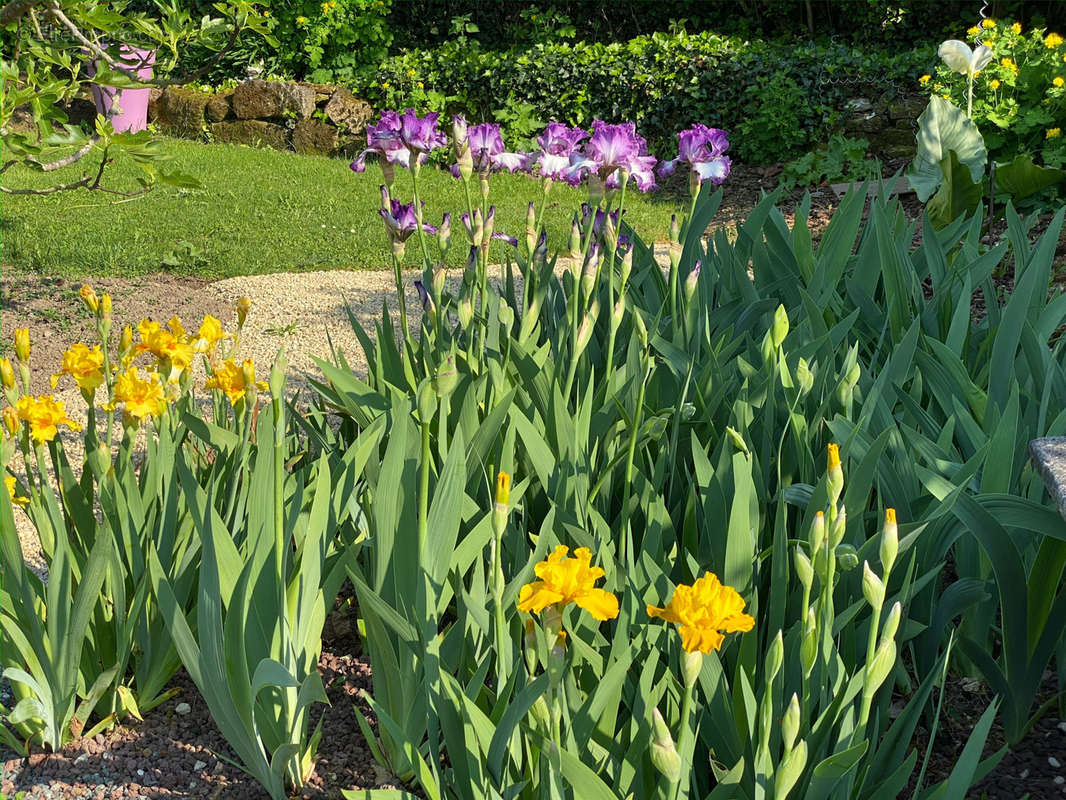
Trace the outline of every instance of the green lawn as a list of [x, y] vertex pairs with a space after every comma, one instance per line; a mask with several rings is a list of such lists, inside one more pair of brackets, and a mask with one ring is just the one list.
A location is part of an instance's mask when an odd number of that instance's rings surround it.
[[[3, 196], [0, 224], [3, 264], [72, 278], [85, 275], [130, 276], [163, 270], [211, 278], [260, 273], [341, 268], [378, 269], [390, 266], [382, 222], [379, 217], [381, 172], [372, 164], [362, 176], [351, 172], [346, 161], [220, 144], [209, 145], [169, 139], [165, 145], [174, 158], [170, 167], [194, 175], [205, 188], [185, 191], [161, 185], [147, 195], [130, 200], [83, 190], [40, 196]], [[443, 211], [453, 211], [453, 248], [448, 261], [463, 262], [468, 247], [457, 215], [466, 207], [461, 183], [443, 172], [427, 168], [421, 182], [427, 222], [437, 223]], [[527, 203], [540, 197], [540, 184], [530, 178], [502, 173], [492, 178], [492, 201], [498, 206], [496, 230], [523, 238]], [[671, 214], [682, 210], [682, 199], [628, 194], [626, 218], [644, 239], [664, 239]], [[553, 249], [566, 249], [570, 216], [586, 195], [567, 186], [555, 186], [549, 199], [548, 230]], [[2, 178], [9, 187], [42, 187], [80, 177], [80, 166], [49, 174], [13, 167]], [[132, 188], [136, 167], [118, 162], [109, 167], [109, 185]], [[397, 186], [401, 197], [410, 197], [410, 175], [398, 169]], [[409, 261], [415, 262], [417, 244], [408, 248]]]

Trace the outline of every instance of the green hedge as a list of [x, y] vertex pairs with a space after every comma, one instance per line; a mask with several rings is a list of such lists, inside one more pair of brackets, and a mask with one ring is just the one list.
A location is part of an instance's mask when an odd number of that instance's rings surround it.
[[676, 143], [674, 132], [697, 121], [731, 130], [734, 156], [746, 162], [767, 163], [786, 159], [812, 143], [825, 140], [849, 98], [891, 95], [918, 88], [917, 78], [933, 64], [935, 48], [889, 53], [835, 43], [795, 45], [722, 36], [710, 32], [679, 34], [656, 33], [620, 43], [554, 43], [504, 51], [485, 50], [461, 37], [434, 49], [405, 52], [385, 60], [375, 80], [362, 82], [354, 88], [378, 107], [416, 107], [465, 112], [472, 121], [504, 120], [510, 129], [531, 133], [549, 119], [587, 126], [595, 119], [635, 121], [658, 155], [665, 157]]

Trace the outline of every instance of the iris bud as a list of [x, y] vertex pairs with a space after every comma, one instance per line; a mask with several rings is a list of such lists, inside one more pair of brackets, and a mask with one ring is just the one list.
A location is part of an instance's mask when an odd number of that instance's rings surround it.
[[131, 325], [126, 325], [124, 328], [120, 337], [119, 346], [119, 351], [120, 355], [128, 353], [132, 346], [133, 331]]
[[653, 721], [655, 736], [651, 746], [651, 760], [656, 769], [673, 785], [679, 780], [681, 772], [681, 760], [668, 727], [657, 708], [653, 708]]
[[445, 256], [450, 246], [451, 227], [450, 222], [450, 213], [446, 211], [443, 215], [441, 224], [438, 229], [437, 234], [439, 247], [443, 256]]
[[686, 688], [694, 687], [702, 669], [703, 659], [703, 654], [697, 650], [695, 651], [685, 651], [681, 656], [683, 677]]
[[79, 293], [81, 299], [88, 310], [95, 315], [99, 309], [99, 302], [96, 294], [90, 285], [85, 284], [81, 286]]
[[236, 306], [238, 327], [243, 327], [251, 307], [251, 300], [246, 297], [241, 297], [237, 302]]
[[419, 421], [422, 425], [429, 425], [436, 410], [436, 396], [432, 386], [432, 381], [427, 379], [422, 381], [418, 388], [416, 398]]
[[802, 358], [799, 361], [796, 372], [796, 380], [799, 387], [800, 395], [804, 396], [809, 393], [813, 385], [813, 375], [806, 360]]
[[835, 550], [842, 541], [846, 531], [846, 509], [841, 505], [830, 529], [830, 547]]
[[813, 668], [817, 654], [817, 648], [818, 644], [817, 635], [817, 625], [813, 606], [808, 609], [808, 614], [800, 650], [801, 660], [801, 664], [804, 676], [809, 676]]
[[880, 558], [886, 579], [891, 571], [897, 556], [899, 544], [898, 537], [898, 528], [896, 520], [896, 513], [894, 508], [888, 508], [885, 512], [885, 519], [880, 546]]
[[523, 647], [523, 653], [526, 666], [531, 677], [535, 675], [538, 666], [537, 639], [534, 621], [530, 618], [526, 618], [524, 626]]
[[548, 660], [548, 671], [552, 687], [558, 687], [561, 682], [565, 672], [566, 660], [566, 637], [567, 635], [565, 631], [559, 631], [557, 635], [555, 643], [550, 652]]
[[843, 489], [844, 480], [839, 453], [839, 445], [832, 443], [828, 445], [827, 465], [829, 494], [831, 503], [835, 504]]
[[631, 245], [625, 252], [622, 259], [620, 274], [621, 287], [624, 289], [632, 272], [633, 262], [633, 248]]
[[497, 536], [501, 536], [506, 527], [509, 508], [509, 503], [511, 480], [510, 474], [500, 470], [497, 477], [495, 500], [492, 515], [492, 525]]
[[643, 316], [639, 310], [635, 310], [633, 315], [635, 330], [638, 340], [642, 348], [646, 349], [648, 345], [648, 331]]
[[864, 596], [871, 607], [875, 610], [880, 610], [883, 605], [885, 597], [885, 587], [882, 581], [871, 569], [868, 562], [864, 561], [863, 568], [862, 588]]
[[626, 305], [624, 297], [619, 297], [613, 309], [611, 323], [614, 330], [619, 328], [624, 317]]
[[593, 301], [593, 302], [585, 316], [582, 320], [577, 333], [577, 339], [575, 345], [574, 358], [578, 357], [585, 349], [591, 339], [592, 335], [599, 311], [599, 299]]
[[535, 248], [536, 242], [536, 216], [535, 205], [532, 201], [528, 204], [525, 230], [527, 251], [531, 254]]
[[448, 355], [445, 359], [444, 363], [439, 367], [432, 381], [433, 388], [435, 393], [438, 398], [442, 398], [452, 393], [456, 387], [458, 382], [458, 373], [454, 355]]
[[0, 383], [5, 389], [10, 390], [14, 389], [15, 385], [15, 374], [10, 360], [3, 356], [0, 360]]
[[106, 293], [103, 293], [100, 299], [100, 311], [102, 319], [107, 322], [111, 321], [113, 311], [112, 306], [112, 301], [110, 295]]
[[604, 199], [605, 193], [605, 183], [595, 171], [589, 174], [588, 183], [589, 198], [592, 204], [598, 205]]
[[801, 550], [797, 548], [794, 555], [795, 570], [800, 581], [806, 591], [809, 591], [813, 583], [814, 572], [811, 562], [807, 555]]
[[784, 756], [776, 771], [774, 785], [774, 800], [785, 800], [803, 774], [807, 760], [807, 745], [805, 740], [802, 740]]
[[686, 277], [684, 282], [683, 289], [686, 302], [691, 302], [696, 290], [701, 269], [701, 261], [697, 260], [692, 269]]
[[825, 516], [823, 511], [818, 511], [811, 528], [809, 536], [809, 542], [811, 547], [812, 553], [816, 553], [821, 549], [825, 539]]
[[777, 635], [771, 644], [766, 657], [765, 668], [765, 681], [768, 686], [773, 681], [783, 664], [784, 654], [783, 635], [780, 629]]
[[461, 328], [467, 328], [472, 324], [474, 313], [472, 299], [469, 291], [464, 291], [460, 299], [458, 306], [458, 315]]
[[16, 411], [13, 406], [6, 406], [3, 410], [2, 414], [3, 426], [9, 437], [14, 438], [19, 430], [20, 422]]
[[794, 693], [784, 714], [781, 723], [782, 737], [786, 753], [792, 750], [798, 735], [801, 720], [798, 695]]
[[859, 563], [858, 554], [855, 548], [849, 544], [841, 544], [835, 548], [835, 555], [839, 568], [843, 571], [849, 571], [857, 567]]
[[24, 328], [14, 330], [14, 344], [16, 357], [22, 364], [28, 364], [30, 357], [30, 339], [28, 329]]
[[789, 331], [789, 321], [787, 312], [783, 305], [779, 305], [775, 312], [772, 333], [773, 345], [775, 350], [780, 348]]
[[500, 322], [508, 333], [511, 331], [514, 322], [515, 316], [514, 312], [507, 302], [501, 299], [501, 302], [498, 313]]
[[569, 257], [580, 264], [582, 256], [581, 243], [581, 231], [576, 213], [573, 218], [570, 232], [569, 247]]
[[897, 632], [900, 623], [902, 610], [901, 603], [898, 601], [893, 604], [886, 620], [881, 636], [881, 642], [882, 644], [888, 641], [893, 640]]

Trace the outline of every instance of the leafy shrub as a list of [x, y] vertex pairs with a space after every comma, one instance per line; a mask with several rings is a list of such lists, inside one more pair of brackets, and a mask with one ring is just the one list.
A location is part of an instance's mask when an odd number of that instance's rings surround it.
[[[974, 80], [972, 118], [981, 130], [990, 156], [999, 161], [1009, 161], [1018, 155], [1028, 155], [1050, 167], [1066, 165], [1066, 138], [1061, 133], [1066, 124], [1066, 46], [1060, 34], [1040, 28], [1024, 31], [1021, 25], [1007, 20], [988, 20], [987, 27], [971, 27], [965, 35], [977, 45], [978, 41], [993, 49], [993, 58]], [[940, 95], [962, 108], [967, 108], [967, 78], [940, 63], [933, 76], [922, 76], [922, 84], [934, 95]]]
[[823, 139], [850, 97], [862, 90], [890, 91], [914, 83], [926, 58], [911, 52], [889, 54], [837, 44], [785, 46], [761, 40], [745, 40], [706, 32], [697, 34], [657, 33], [620, 43], [542, 43], [506, 51], [482, 50], [475, 41], [447, 42], [432, 50], [406, 52], [384, 61], [373, 81], [359, 81], [354, 89], [379, 107], [414, 107], [428, 94], [437, 100], [433, 110], [463, 111], [473, 120], [491, 120], [508, 101], [532, 104], [536, 116], [589, 127], [593, 119], [632, 119], [641, 127], [654, 150], [674, 147], [673, 131], [697, 121], [729, 130], [742, 126], [747, 135], [733, 146], [736, 157], [751, 161], [780, 161]]
[[846, 137], [840, 133], [830, 138], [827, 144], [809, 152], [785, 165], [780, 180], [781, 184], [787, 188], [816, 185], [826, 182], [833, 183], [844, 180], [857, 181], [878, 177], [880, 173], [879, 162], [865, 158], [870, 143], [864, 139]]

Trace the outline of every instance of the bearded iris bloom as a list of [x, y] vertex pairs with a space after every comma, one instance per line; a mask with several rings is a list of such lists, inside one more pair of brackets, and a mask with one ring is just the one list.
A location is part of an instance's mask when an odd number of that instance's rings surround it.
[[166, 395], [158, 374], [146, 371], [144, 379], [140, 375], [138, 367], [130, 367], [126, 372], [119, 375], [116, 381], [114, 396], [116, 402], [124, 403], [127, 416], [139, 420], [154, 416], [158, 417], [164, 413], [167, 403]]
[[693, 585], [678, 585], [665, 609], [649, 605], [645, 609], [649, 617], [656, 617], [678, 624], [683, 648], [688, 652], [700, 652], [706, 654], [720, 649], [726, 633], [747, 632], [754, 628], [754, 617], [743, 612], [745, 601], [732, 587], [723, 585], [713, 573], [706, 572], [704, 576], [696, 580]]
[[81, 343], [74, 345], [64, 353], [62, 366], [61, 370], [52, 376], [52, 386], [55, 386], [62, 375], [71, 375], [81, 390], [92, 392], [104, 382], [103, 366], [104, 356], [99, 346], [89, 347]]
[[574, 185], [580, 183], [581, 177], [580, 173], [570, 173], [575, 160], [580, 158], [579, 147], [582, 140], [588, 138], [589, 133], [577, 127], [571, 128], [561, 123], [550, 122], [544, 132], [537, 140], [542, 150], [535, 161], [539, 165], [541, 177], [557, 180], [564, 180]]
[[[394, 243], [403, 243], [419, 229], [413, 204], [403, 204], [396, 200], [390, 200], [388, 209], [383, 208], [378, 211], [385, 223], [390, 240]], [[436, 234], [437, 227], [423, 223], [422, 228], [425, 233]]]
[[[505, 169], [512, 173], [518, 170], [527, 170], [532, 162], [532, 155], [519, 152], [507, 152], [502, 137], [500, 126], [492, 123], [486, 123], [463, 129], [472, 159], [472, 170], [485, 175], [491, 171]], [[462, 173], [461, 163], [451, 165], [450, 172], [455, 177], [461, 177]]]
[[594, 586], [595, 582], [604, 577], [605, 573], [601, 567], [591, 567], [592, 552], [587, 548], [578, 548], [572, 557], [568, 557], [569, 547], [560, 544], [546, 560], [535, 565], [534, 570], [539, 579], [522, 587], [518, 602], [518, 609], [523, 612], [538, 614], [550, 606], [554, 606], [560, 613], [567, 604], [574, 603], [591, 614], [596, 619], [602, 621], [618, 617], [619, 605], [616, 595]]
[[399, 118], [400, 124], [399, 133], [402, 143], [413, 153], [418, 154], [419, 164], [424, 163], [425, 155], [440, 147], [446, 146], [448, 142], [447, 137], [437, 130], [437, 124], [440, 114], [435, 112], [428, 114], [424, 117], [418, 117], [413, 108], [407, 108]]
[[65, 405], [62, 401], [55, 401], [52, 395], [31, 396], [25, 395], [18, 399], [16, 410], [19, 419], [29, 424], [31, 438], [38, 443], [42, 443], [54, 440], [58, 432], [58, 425], [64, 425], [75, 431], [81, 430], [81, 425], [66, 416]]
[[671, 175], [680, 164], [687, 164], [698, 180], [699, 184], [709, 180], [713, 185], [719, 185], [728, 177], [731, 166], [731, 159], [723, 154], [729, 149], [728, 135], [726, 131], [696, 123], [692, 128], [679, 132], [679, 150], [677, 158], [660, 163], [658, 172], [661, 177]]
[[636, 132], [635, 123], [609, 124], [596, 120], [593, 124], [593, 133], [585, 148], [585, 157], [576, 161], [570, 168], [571, 173], [579, 176], [591, 171], [604, 181], [607, 189], [620, 188], [622, 171], [628, 174], [643, 193], [656, 188], [654, 173], [656, 159], [648, 154], [646, 140]]
[[399, 113], [393, 111], [382, 111], [378, 123], [367, 127], [366, 134], [368, 147], [360, 153], [349, 166], [354, 172], [361, 173], [366, 169], [366, 157], [371, 154], [375, 154], [389, 166], [398, 164], [406, 168], [410, 168], [411, 151], [404, 143], [401, 137], [402, 126]]

